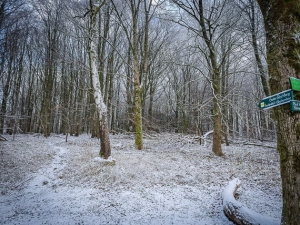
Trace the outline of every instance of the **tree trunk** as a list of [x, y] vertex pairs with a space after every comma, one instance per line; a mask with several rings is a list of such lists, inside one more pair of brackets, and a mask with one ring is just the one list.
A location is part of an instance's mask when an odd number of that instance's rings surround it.
[[[108, 93], [104, 91], [107, 85], [108, 85], [107, 74], [105, 80], [105, 61], [107, 56], [106, 55], [106, 48], [107, 46], [106, 41], [108, 38], [108, 36], [110, 28], [110, 8], [108, 5], [105, 9], [105, 13], [104, 11], [103, 16], [104, 14], [103, 19], [100, 13], [99, 16], [99, 33], [103, 22], [103, 34], [100, 34], [98, 40], [98, 45], [99, 45], [98, 49], [99, 69], [98, 71], [99, 73], [100, 84], [102, 93], [105, 95]], [[104, 96], [104, 102], [105, 101], [106, 103], [107, 98], [108, 97]]]
[[212, 151], [218, 156], [223, 156], [221, 142], [222, 133], [221, 128], [222, 130], [221, 124], [222, 118], [221, 109], [221, 105], [219, 101], [220, 96], [221, 98], [220, 81], [220, 73], [216, 57], [216, 51], [214, 46], [212, 43], [212, 34], [209, 33], [207, 28], [206, 27], [205, 22], [203, 5], [202, 1], [203, 0], [199, 1], [199, 7], [200, 23], [202, 30], [202, 34], [209, 51], [209, 58], [211, 65], [212, 75], [211, 73], [212, 80], [213, 102], [213, 117], [214, 127], [213, 140]]
[[105, 1], [98, 5], [92, 0], [90, 0], [90, 16], [89, 39], [89, 49], [90, 69], [90, 73], [92, 81], [94, 94], [94, 98], [99, 117], [100, 129], [100, 138], [101, 144], [100, 151], [99, 155], [105, 159], [109, 157], [111, 153], [109, 137], [108, 121], [107, 116], [107, 108], [105, 104], [104, 105], [103, 95], [102, 95], [100, 82], [97, 70], [96, 59], [96, 55], [97, 47], [95, 42], [96, 30], [96, 18], [97, 14], [103, 5], [104, 5]]
[[142, 117], [141, 102], [141, 98], [140, 77], [139, 69], [138, 48], [138, 14], [140, 1], [138, 1], [137, 6], [135, 9], [135, 4], [132, 0], [131, 3], [132, 15], [133, 23], [132, 27], [133, 31], [133, 39], [132, 48], [134, 71], [134, 101], [135, 111], [134, 109], [135, 117], [135, 133], [136, 131], [135, 140], [135, 145], [138, 150], [139, 150], [143, 149], [143, 145], [142, 126]]
[[52, 99], [54, 91], [54, 84], [56, 72], [56, 63], [55, 54], [58, 48], [58, 37], [57, 22], [56, 20], [53, 29], [50, 25], [50, 21], [45, 21], [47, 32], [47, 41], [45, 45], [45, 50], [46, 54], [45, 61], [44, 75], [43, 86], [44, 89], [41, 110], [41, 130], [44, 136], [46, 137], [50, 136], [52, 125], [52, 115], [51, 111], [53, 104]]
[[126, 76], [127, 74], [126, 81], [126, 92], [127, 110], [127, 121], [128, 119], [127, 125], [127, 129], [128, 131], [132, 131], [132, 129], [135, 125], [133, 123], [134, 118], [133, 117], [133, 99], [132, 95], [134, 88], [133, 90], [132, 79], [132, 74], [131, 67], [129, 66], [131, 63], [131, 49], [129, 46], [128, 50], [127, 59], [127, 65]]
[[2, 27], [6, 14], [5, 16], [5, 8], [7, 1], [8, 0], [4, 0], [1, 2], [0, 9], [0, 29], [1, 31]]
[[150, 88], [148, 89], [150, 89], [149, 94], [150, 95], [149, 98], [149, 102], [148, 115], [150, 123], [152, 124], [153, 120], [153, 111], [154, 95], [154, 89], [152, 84], [150, 84]]
[[214, 118], [213, 116], [214, 126], [213, 139], [212, 150], [217, 156], [221, 156], [223, 155], [221, 145], [222, 139], [222, 135], [221, 118], [221, 111], [218, 105], [217, 99], [216, 101], [214, 98]]
[[[238, 1], [243, 4], [242, 5], [241, 7], [246, 13], [248, 17], [249, 21], [250, 28], [251, 34], [251, 42], [253, 49], [254, 55], [258, 70], [259, 74], [259, 78], [261, 82], [263, 89], [265, 95], [268, 96], [270, 95], [270, 89], [268, 83], [267, 74], [264, 67], [260, 53], [258, 42], [257, 31], [257, 29], [259, 22], [256, 18], [257, 18], [257, 12], [255, 2], [255, 0], [248, 0], [247, 4], [242, 2], [243, 1]], [[246, 10], [244, 9], [249, 9], [250, 10]]]
[[[273, 94], [290, 88], [288, 80], [289, 77], [296, 77], [300, 78], [300, 65], [299, 56], [300, 46], [299, 37], [300, 15], [300, 7], [299, 0], [292, 0], [288, 1], [280, 0], [258, 0], [262, 12], [264, 17], [267, 41], [267, 58], [269, 73], [269, 81], [271, 93]], [[282, 181], [283, 202], [282, 217], [282, 224], [294, 225], [299, 224], [300, 218], [300, 128], [300, 113], [291, 112], [288, 105], [274, 107], [274, 116], [277, 123], [277, 148], [280, 154], [280, 165]], [[299, 97], [295, 96], [295, 99], [299, 100]]]
[[134, 81], [135, 79], [134, 85], [135, 93], [134, 97], [134, 101], [135, 125], [135, 133], [136, 131], [135, 140], [135, 145], [138, 150], [141, 150], [143, 147], [142, 128], [142, 124], [141, 105], [141, 94], [139, 78], [139, 74], [138, 70], [137, 59], [135, 59], [134, 62]]
[[11, 83], [12, 76], [11, 71], [11, 67], [10, 69], [11, 61], [9, 64], [9, 68], [8, 73], [5, 84], [3, 90], [3, 95], [1, 103], [0, 120], [0, 134], [3, 134], [4, 125], [6, 114], [7, 106], [7, 102], [9, 94]]

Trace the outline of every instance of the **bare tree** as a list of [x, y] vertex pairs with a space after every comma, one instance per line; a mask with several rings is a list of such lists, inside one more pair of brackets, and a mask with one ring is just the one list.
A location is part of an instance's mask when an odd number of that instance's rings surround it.
[[[135, 144], [136, 148], [140, 150], [143, 149], [142, 123], [141, 90], [141, 77], [148, 69], [148, 50], [145, 50], [144, 60], [142, 73], [140, 72], [139, 47], [139, 21], [141, 9], [143, 5], [141, 0], [136, 1], [134, 0], [126, 0], [124, 5], [128, 5], [129, 11], [130, 11], [129, 20], [124, 17], [125, 15], [121, 11], [125, 9], [126, 11], [126, 7], [122, 9], [118, 8], [116, 2], [113, 1], [114, 8], [117, 16], [125, 33], [129, 46], [129, 55], [132, 54], [133, 73], [134, 83], [134, 110]], [[151, 0], [148, 6], [144, 3], [145, 12], [146, 16], [146, 29], [149, 24], [149, 8], [151, 5]], [[148, 48], [148, 30], [145, 31], [144, 47]], [[131, 63], [128, 60], [128, 67]], [[130, 83], [130, 78], [126, 81]]]
[[98, 111], [100, 126], [100, 133], [101, 147], [99, 155], [104, 158], [107, 159], [111, 154], [109, 135], [108, 121], [107, 114], [107, 106], [105, 105], [102, 92], [96, 64], [97, 62], [97, 56], [96, 33], [96, 25], [97, 15], [105, 3], [105, 0], [101, 2], [94, 0], [90, 0], [90, 5], [89, 11], [90, 21], [88, 34], [89, 42], [88, 40], [89, 48], [90, 72], [90, 74], [92, 81], [94, 92], [94, 98], [96, 106]]
[[244, 13], [246, 17], [246, 21], [248, 24], [247, 26], [244, 22], [242, 25], [245, 31], [245, 26], [246, 28], [250, 34], [249, 36], [251, 37], [249, 41], [253, 47], [253, 51], [258, 70], [259, 76], [259, 78], [263, 87], [264, 94], [267, 96], [271, 95], [270, 94], [267, 73], [264, 63], [264, 55], [261, 50], [260, 46], [259, 46], [262, 39], [262, 37], [258, 34], [262, 33], [262, 31], [263, 27], [261, 26], [262, 20], [261, 15], [258, 10], [259, 10], [259, 8], [256, 1], [254, 0], [237, 0], [237, 4], [236, 4]]
[[28, 33], [30, 29], [30, 25], [28, 24], [30, 13], [31, 12], [24, 7], [24, 0], [3, 0], [0, 5], [0, 79], [1, 81], [0, 86], [2, 90], [2, 96], [0, 110], [0, 133], [3, 133], [4, 126], [6, 115], [8, 111], [8, 104], [11, 103], [9, 113], [15, 114], [19, 105], [19, 98], [22, 82], [21, 80], [24, 67], [24, 59], [25, 49], [27, 42]]
[[[228, 7], [229, 1], [215, 1], [211, 2], [199, 0], [186, 1], [172, 0], [176, 5], [185, 12], [188, 17], [182, 16], [178, 18], [177, 22], [191, 31], [198, 37], [202, 37], [203, 44], [198, 44], [198, 50], [204, 55], [207, 66], [208, 73], [207, 78], [210, 83], [213, 97], [213, 142], [212, 149], [215, 154], [219, 156], [223, 155], [221, 146], [222, 134], [222, 78], [221, 68], [226, 62], [226, 55], [230, 53], [234, 48], [230, 47], [223, 56], [218, 50], [221, 45], [221, 41], [224, 36], [228, 35], [231, 25], [235, 21], [231, 18], [226, 21], [224, 15], [228, 16]], [[234, 19], [238, 21], [238, 18]]]

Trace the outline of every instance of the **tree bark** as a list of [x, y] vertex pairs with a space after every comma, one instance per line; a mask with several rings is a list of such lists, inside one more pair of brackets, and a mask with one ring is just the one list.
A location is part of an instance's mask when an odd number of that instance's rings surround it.
[[200, 0], [199, 3], [199, 9], [200, 23], [202, 30], [202, 34], [206, 44], [209, 50], [209, 57], [211, 65], [212, 75], [211, 75], [213, 95], [213, 117], [214, 127], [213, 140], [212, 151], [218, 156], [223, 156], [221, 143], [222, 135], [222, 124], [221, 126], [222, 116], [220, 100], [221, 94], [220, 83], [220, 79], [221, 77], [216, 57], [216, 50], [212, 43], [211, 39], [213, 38], [208, 35], [213, 35], [207, 32], [210, 28], [208, 29], [205, 24], [204, 12], [202, 0]]
[[105, 0], [97, 5], [94, 0], [90, 0], [90, 16], [89, 39], [89, 47], [90, 69], [90, 73], [92, 81], [94, 94], [94, 98], [99, 117], [100, 129], [100, 138], [101, 144], [99, 156], [106, 159], [110, 156], [111, 152], [109, 136], [108, 122], [107, 113], [107, 108], [105, 104], [104, 105], [103, 95], [102, 95], [100, 82], [97, 70], [96, 59], [96, 53], [97, 47], [95, 42], [96, 30], [96, 18], [97, 14], [101, 8], [105, 4]]
[[135, 126], [135, 133], [136, 131], [135, 140], [135, 145], [138, 150], [144, 149], [143, 148], [143, 144], [142, 127], [142, 117], [141, 102], [141, 98], [140, 77], [139, 69], [138, 48], [138, 18], [139, 6], [141, 2], [141, 1], [136, 2], [135, 4], [133, 0], [130, 1], [132, 13], [132, 23], [133, 35], [132, 52], [133, 56], [134, 84], [134, 102]]
[[[258, 0], [262, 12], [264, 16], [265, 27], [266, 31], [267, 49], [267, 58], [269, 73], [269, 80], [271, 95], [290, 88], [288, 80], [289, 77], [295, 77], [300, 78], [300, 63], [299, 59], [300, 43], [299, 37], [300, 15], [300, 7], [299, 0], [292, 0], [288, 1], [282, 0]], [[282, 224], [294, 225], [299, 224], [300, 218], [300, 128], [300, 113], [291, 112], [288, 105], [277, 107], [274, 108], [274, 116], [277, 123], [277, 148], [280, 154], [280, 165], [282, 181], [282, 189], [283, 195]], [[295, 96], [298, 101], [299, 97]]]
[[[124, 30], [126, 36], [129, 43], [128, 57], [132, 55], [133, 60], [131, 61], [131, 58], [128, 58], [128, 66], [131, 65], [131, 62], [133, 63], [133, 68], [134, 90], [134, 113], [135, 147], [139, 150], [143, 149], [142, 121], [142, 113], [141, 90], [141, 85], [139, 57], [138, 51], [139, 47], [139, 16], [141, 8], [140, 8], [143, 1], [139, 0], [127, 0], [125, 4], [128, 5], [131, 13], [131, 21], [127, 21], [131, 25], [129, 29], [126, 23], [126, 18], [123, 17], [123, 13], [119, 12], [113, 0], [112, 3], [116, 11], [116, 13]], [[126, 81], [127, 86], [126, 89], [127, 93], [127, 97], [128, 105], [131, 101], [131, 91], [130, 93], [131, 85], [131, 78], [129, 69], [133, 69], [130, 67], [128, 67], [127, 82]], [[129, 104], [128, 108], [129, 120], [129, 130], [131, 130], [130, 121], [131, 117], [130, 112], [131, 114], [131, 108]]]
[[135, 126], [133, 122], [134, 118], [133, 113], [134, 109], [133, 104], [134, 101], [132, 96], [134, 91], [132, 90], [134, 90], [132, 82], [132, 70], [130, 66], [131, 62], [131, 56], [132, 52], [130, 47], [128, 48], [127, 59], [127, 65], [126, 76], [127, 74], [126, 81], [126, 92], [127, 110], [127, 121], [128, 119], [127, 126], [128, 124], [127, 129], [128, 131], [132, 131], [132, 128]]

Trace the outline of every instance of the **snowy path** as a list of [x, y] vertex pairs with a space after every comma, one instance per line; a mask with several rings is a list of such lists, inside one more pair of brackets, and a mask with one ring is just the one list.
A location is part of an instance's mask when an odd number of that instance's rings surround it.
[[66, 166], [70, 157], [70, 149], [63, 147], [57, 147], [58, 143], [48, 143], [50, 148], [54, 149], [55, 154], [50, 164], [45, 165], [35, 173], [30, 175], [33, 177], [25, 187], [20, 191], [12, 193], [12, 196], [5, 196], [1, 198], [0, 207], [1, 211], [0, 224], [28, 224], [32, 225], [47, 224], [87, 224], [82, 221], [89, 221], [89, 224], [98, 224], [99, 218], [95, 217], [89, 215], [86, 200], [97, 190], [63, 187], [63, 176], [62, 171]]
[[60, 147], [56, 147], [54, 143], [49, 143], [49, 146], [53, 148], [55, 153], [55, 155], [52, 161], [49, 165], [46, 165], [38, 171], [35, 175], [34, 179], [31, 180], [27, 188], [26, 189], [30, 190], [34, 190], [33, 189], [37, 191], [37, 193], [42, 192], [46, 190], [47, 192], [49, 187], [55, 188], [60, 185], [60, 176], [59, 174], [62, 169], [67, 165], [68, 157], [69, 150], [65, 148]]
[[[5, 208], [2, 204], [3, 200], [1, 202], [1, 214], [5, 216], [9, 219], [1, 224], [13, 224], [15, 219], [19, 224], [41, 224], [43, 222], [52, 224], [51, 220], [55, 222], [55, 218], [51, 218], [55, 212], [56, 208], [59, 209], [60, 205], [60, 198], [64, 196], [58, 196], [57, 188], [63, 183], [60, 179], [60, 172], [67, 165], [69, 150], [66, 148], [58, 147], [53, 143], [48, 143], [49, 147], [53, 149], [55, 154], [50, 164], [45, 165], [35, 173], [30, 175], [32, 178], [26, 186], [20, 191], [13, 193], [13, 198], [10, 197], [6, 203]], [[47, 219], [47, 214], [51, 216]], [[47, 213], [45, 214], [45, 208]]]

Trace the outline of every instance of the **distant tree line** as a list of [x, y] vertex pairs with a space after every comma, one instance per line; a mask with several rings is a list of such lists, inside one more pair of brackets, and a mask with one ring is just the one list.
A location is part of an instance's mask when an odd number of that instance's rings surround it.
[[[133, 131], [142, 127], [144, 132], [163, 131], [195, 134], [200, 135], [214, 128], [218, 140], [225, 133], [231, 138], [243, 137], [263, 140], [275, 138], [274, 124], [269, 111], [260, 111], [257, 106], [258, 101], [268, 93], [268, 85], [262, 85], [267, 78], [265, 55], [265, 42], [262, 17], [256, 4], [252, 1], [203, 1], [201, 6], [198, 1], [115, 1], [107, 0], [96, 15], [95, 25], [96, 65], [104, 102], [107, 106], [108, 124], [110, 131], [118, 132]], [[90, 1], [71, 1], [5, 0], [1, 2], [0, 19], [0, 56], [1, 100], [0, 133], [4, 132], [17, 126], [24, 132], [39, 132], [49, 137], [50, 133], [68, 133], [75, 135], [86, 132], [99, 137], [99, 119], [93, 95], [93, 87], [90, 73], [89, 38], [90, 15], [89, 15]], [[140, 108], [140, 112], [136, 113], [135, 108]]]

